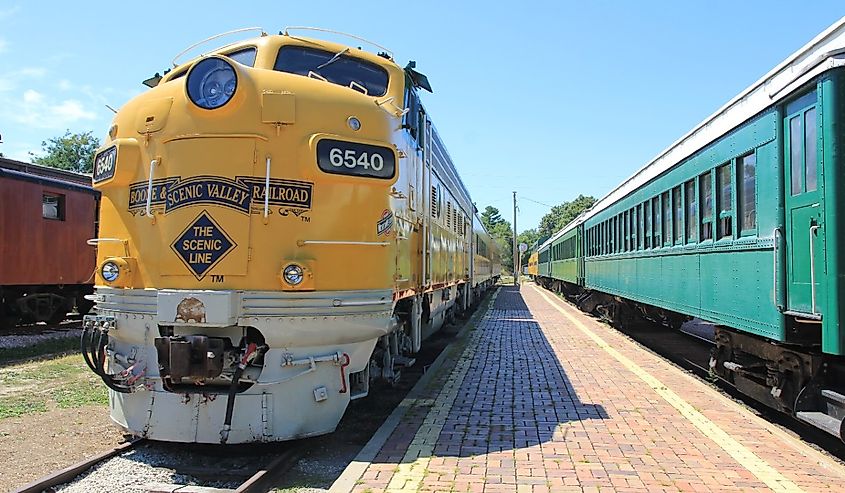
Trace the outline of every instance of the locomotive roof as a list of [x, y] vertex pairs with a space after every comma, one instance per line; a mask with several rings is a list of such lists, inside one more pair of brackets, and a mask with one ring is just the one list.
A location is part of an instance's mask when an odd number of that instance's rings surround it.
[[561, 234], [589, 219], [687, 158], [707, 145], [765, 109], [787, 97], [790, 93], [822, 72], [845, 65], [845, 16], [770, 71], [660, 153], [648, 163], [602, 198], [579, 219], [575, 220], [562, 230]]

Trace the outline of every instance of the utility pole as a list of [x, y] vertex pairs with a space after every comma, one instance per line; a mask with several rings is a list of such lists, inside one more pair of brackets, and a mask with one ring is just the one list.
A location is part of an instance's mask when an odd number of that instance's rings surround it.
[[518, 258], [517, 235], [517, 192], [513, 190], [513, 246], [512, 244], [513, 252], [513, 268], [514, 284], [518, 286]]

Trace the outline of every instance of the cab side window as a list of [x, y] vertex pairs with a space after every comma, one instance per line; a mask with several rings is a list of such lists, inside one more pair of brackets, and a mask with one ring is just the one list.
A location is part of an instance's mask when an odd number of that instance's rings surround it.
[[422, 146], [422, 127], [421, 122], [424, 122], [424, 117], [421, 118], [422, 109], [417, 95], [410, 80], [406, 81], [405, 102], [405, 106], [409, 111], [403, 116], [403, 127], [408, 131], [412, 138]]

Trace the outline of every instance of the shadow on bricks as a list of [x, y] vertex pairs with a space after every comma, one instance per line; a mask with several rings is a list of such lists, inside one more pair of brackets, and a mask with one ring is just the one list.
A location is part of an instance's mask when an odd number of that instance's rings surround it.
[[420, 457], [467, 457], [530, 447], [550, 441], [564, 439], [567, 427], [560, 426], [571, 421], [606, 419], [607, 415], [602, 405], [581, 402], [543, 331], [524, 302], [518, 287], [509, 286], [501, 288], [493, 305], [479, 323], [466, 350], [451, 373], [434, 381], [431, 392], [412, 409], [376, 457], [375, 463], [400, 463], [416, 460], [414, 449]]

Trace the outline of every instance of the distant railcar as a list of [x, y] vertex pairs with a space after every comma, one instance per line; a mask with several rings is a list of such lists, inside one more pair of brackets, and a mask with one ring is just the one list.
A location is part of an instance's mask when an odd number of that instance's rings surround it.
[[626, 180], [586, 212], [541, 246], [539, 253], [540, 283], [575, 293], [583, 310], [598, 311], [618, 324], [642, 315], [678, 326], [691, 316], [717, 323], [711, 370], [750, 396], [842, 438], [845, 412], [845, 336], [842, 325], [845, 309], [845, 219], [841, 206], [845, 189], [845, 160], [842, 153], [845, 110], [845, 26], [844, 18], [760, 79]]
[[92, 292], [96, 250], [85, 242], [96, 235], [95, 219], [99, 193], [92, 188], [89, 176], [0, 158], [0, 297], [2, 301], [0, 312], [5, 327], [20, 322], [60, 322], [75, 305], [84, 314], [92, 304], [83, 297]]
[[526, 273], [533, 278], [537, 277], [539, 273], [538, 268], [539, 253], [537, 251], [533, 251], [529, 256], [527, 268]]

